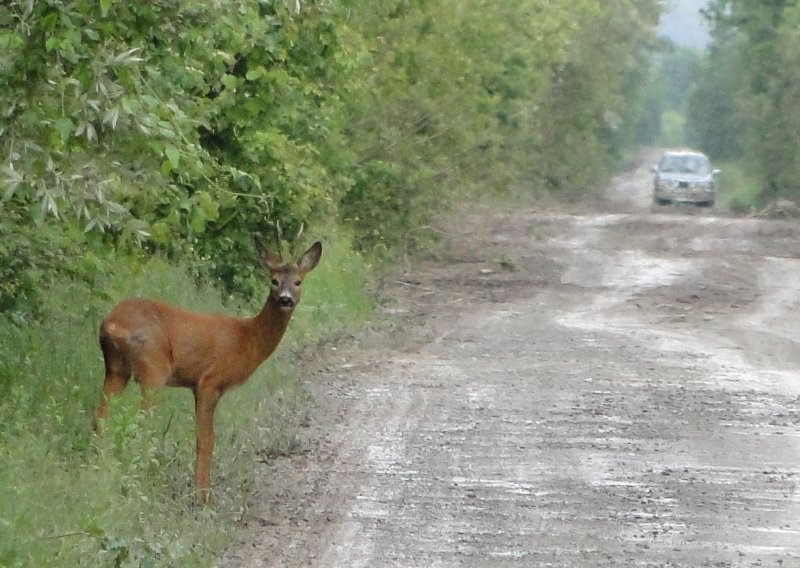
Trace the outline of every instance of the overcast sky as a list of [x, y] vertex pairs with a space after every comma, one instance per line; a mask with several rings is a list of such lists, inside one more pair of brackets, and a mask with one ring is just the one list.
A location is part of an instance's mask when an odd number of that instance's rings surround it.
[[660, 25], [660, 34], [669, 37], [676, 43], [684, 46], [704, 49], [709, 41], [708, 28], [699, 11], [708, 4], [708, 0], [667, 0], [667, 11], [662, 17]]

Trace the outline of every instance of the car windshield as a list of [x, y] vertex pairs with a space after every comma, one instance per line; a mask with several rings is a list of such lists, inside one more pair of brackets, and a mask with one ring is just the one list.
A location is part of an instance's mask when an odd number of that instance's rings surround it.
[[692, 155], [669, 155], [663, 156], [659, 164], [659, 170], [668, 173], [680, 173], [702, 175], [706, 175], [710, 173], [710, 166], [709, 162], [704, 156]]

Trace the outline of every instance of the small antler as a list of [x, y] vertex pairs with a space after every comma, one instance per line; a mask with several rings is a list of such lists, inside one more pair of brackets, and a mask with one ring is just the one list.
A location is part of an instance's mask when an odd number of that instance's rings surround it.
[[[293, 240], [289, 245], [290, 252], [293, 259], [300, 257], [300, 238], [304, 231], [304, 223], [301, 223], [296, 235]], [[274, 228], [274, 234], [276, 245], [277, 254], [283, 259], [283, 250], [282, 229], [279, 221], [276, 221]]]
[[278, 256], [282, 259], [282, 232], [279, 221], [276, 221], [275, 228], [274, 227], [275, 237], [276, 251]]
[[299, 247], [300, 237], [302, 235], [304, 228], [304, 223], [301, 223], [299, 229], [292, 245], [292, 257], [297, 259], [300, 255], [300, 251]]

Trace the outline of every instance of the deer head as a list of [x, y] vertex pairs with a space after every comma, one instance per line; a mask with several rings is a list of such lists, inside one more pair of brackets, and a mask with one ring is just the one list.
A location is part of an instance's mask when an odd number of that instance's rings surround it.
[[279, 252], [274, 253], [266, 249], [256, 237], [255, 240], [256, 249], [262, 261], [270, 273], [270, 288], [269, 301], [283, 310], [292, 310], [298, 304], [301, 294], [301, 286], [306, 274], [316, 266], [322, 253], [322, 246], [319, 241], [315, 243], [297, 260], [289, 263], [285, 262]]

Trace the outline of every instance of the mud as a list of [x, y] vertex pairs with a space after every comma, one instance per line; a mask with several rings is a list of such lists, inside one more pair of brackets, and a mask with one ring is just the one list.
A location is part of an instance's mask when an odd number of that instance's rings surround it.
[[800, 225], [794, 222], [735, 218], [719, 211], [652, 207], [647, 166], [656, 160], [651, 151], [613, 181], [597, 207], [575, 211], [464, 209], [442, 228], [448, 234], [435, 254], [388, 284], [386, 314], [396, 331], [325, 351], [323, 370], [307, 379], [314, 398], [305, 452], [261, 464], [262, 505], [245, 515], [250, 537], [219, 560], [222, 567], [495, 567], [514, 566], [607, 567], [631, 566], [688, 567], [800, 566], [800, 320]]

